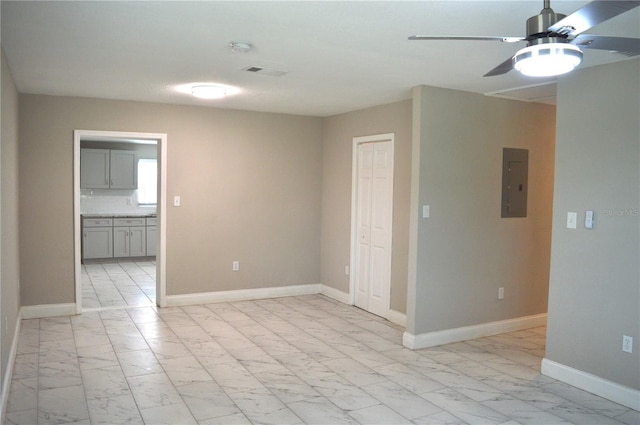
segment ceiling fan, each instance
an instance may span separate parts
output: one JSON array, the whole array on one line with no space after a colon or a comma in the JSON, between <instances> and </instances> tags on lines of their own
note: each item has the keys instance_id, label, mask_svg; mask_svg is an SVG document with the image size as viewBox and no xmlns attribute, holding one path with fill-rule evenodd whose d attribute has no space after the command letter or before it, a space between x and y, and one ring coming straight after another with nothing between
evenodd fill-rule
<instances>
[{"instance_id":1,"label":"ceiling fan","mask_svg":"<svg viewBox=\"0 0 640 425\"><path fill-rule=\"evenodd\" d=\"M583 32L601 23L636 7L640 6L640 1L595 0L568 16L553 11L550 6L550 0L544 0L543 10L537 15L530 17L526 23L527 37L457 36L434 36L418 35L410 36L408 40L455 40L474 41L527 42L527 47L519 50L516 54L486 73L484 77L501 75L515 69L527 76L544 77L559 75L571 71L582 62L583 53L581 48L587 48L614 51L629 56L640 55L640 39L583 34Z\"/></svg>"}]
</instances>

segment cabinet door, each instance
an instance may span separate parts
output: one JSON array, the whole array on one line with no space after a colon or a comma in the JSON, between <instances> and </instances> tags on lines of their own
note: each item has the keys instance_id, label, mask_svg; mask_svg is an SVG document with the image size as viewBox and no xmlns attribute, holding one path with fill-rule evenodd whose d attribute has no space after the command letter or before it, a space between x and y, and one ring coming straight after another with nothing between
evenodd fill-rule
<instances>
[{"instance_id":1,"label":"cabinet door","mask_svg":"<svg viewBox=\"0 0 640 425\"><path fill-rule=\"evenodd\" d=\"M110 150L110 178L111 180L110 189L137 189L137 164L135 152L120 150Z\"/></svg>"},{"instance_id":2,"label":"cabinet door","mask_svg":"<svg viewBox=\"0 0 640 425\"><path fill-rule=\"evenodd\" d=\"M113 256L117 258L120 257L130 257L129 240L129 227L113 227Z\"/></svg>"},{"instance_id":3,"label":"cabinet door","mask_svg":"<svg viewBox=\"0 0 640 425\"><path fill-rule=\"evenodd\" d=\"M85 259L112 258L113 256L113 227L94 227L92 228L84 228L83 231L82 258Z\"/></svg>"},{"instance_id":4,"label":"cabinet door","mask_svg":"<svg viewBox=\"0 0 640 425\"><path fill-rule=\"evenodd\" d=\"M146 256L146 227L141 226L139 227L129 227L129 245L130 249L129 254L132 257L139 257Z\"/></svg>"},{"instance_id":5,"label":"cabinet door","mask_svg":"<svg viewBox=\"0 0 640 425\"><path fill-rule=\"evenodd\" d=\"M80 172L80 187L83 189L102 189L109 188L109 172L110 154L108 149L81 149Z\"/></svg>"},{"instance_id":6,"label":"cabinet door","mask_svg":"<svg viewBox=\"0 0 640 425\"><path fill-rule=\"evenodd\" d=\"M146 226L146 234L147 238L146 245L147 245L146 254L148 256L156 256L157 232L157 226Z\"/></svg>"}]
</instances>

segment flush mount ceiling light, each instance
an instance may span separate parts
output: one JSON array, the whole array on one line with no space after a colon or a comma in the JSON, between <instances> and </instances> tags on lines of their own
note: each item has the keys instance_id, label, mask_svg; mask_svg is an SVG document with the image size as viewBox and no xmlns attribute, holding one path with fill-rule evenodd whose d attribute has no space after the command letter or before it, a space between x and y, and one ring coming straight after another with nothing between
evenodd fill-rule
<instances>
[{"instance_id":1,"label":"flush mount ceiling light","mask_svg":"<svg viewBox=\"0 0 640 425\"><path fill-rule=\"evenodd\" d=\"M231 41L229 44L230 49L236 52L245 53L249 51L253 48L253 44L251 42L247 41Z\"/></svg>"},{"instance_id":2,"label":"flush mount ceiling light","mask_svg":"<svg viewBox=\"0 0 640 425\"><path fill-rule=\"evenodd\" d=\"M582 62L583 52L576 46L571 44L551 42L551 43L536 44L528 46L518 51L513 58L513 68L524 75L534 77L547 77L560 75L570 72Z\"/></svg>"},{"instance_id":3,"label":"flush mount ceiling light","mask_svg":"<svg viewBox=\"0 0 640 425\"><path fill-rule=\"evenodd\" d=\"M177 85L173 87L175 91L202 99L219 99L240 93L241 91L239 88L223 84L208 82L192 82L192 83Z\"/></svg>"},{"instance_id":4,"label":"flush mount ceiling light","mask_svg":"<svg viewBox=\"0 0 640 425\"><path fill-rule=\"evenodd\" d=\"M227 96L227 87L222 85L208 84L204 85L195 85L191 87L191 94L196 97L204 99L218 99Z\"/></svg>"}]
</instances>

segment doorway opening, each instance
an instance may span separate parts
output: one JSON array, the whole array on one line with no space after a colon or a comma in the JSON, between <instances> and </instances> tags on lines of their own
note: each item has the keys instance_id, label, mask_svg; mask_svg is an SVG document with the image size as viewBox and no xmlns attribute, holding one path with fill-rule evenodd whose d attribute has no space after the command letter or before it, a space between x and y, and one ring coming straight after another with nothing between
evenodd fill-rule
<instances>
[{"instance_id":1,"label":"doorway opening","mask_svg":"<svg viewBox=\"0 0 640 425\"><path fill-rule=\"evenodd\" d=\"M392 238L394 152L394 133L353 138L351 253L350 302L356 306L377 315L388 319L390 309Z\"/></svg>"},{"instance_id":2,"label":"doorway opening","mask_svg":"<svg viewBox=\"0 0 640 425\"><path fill-rule=\"evenodd\" d=\"M115 308L133 307L137 304L166 306L166 270L165 266L166 246L166 212L164 207L166 195L167 134L151 133L74 130L74 265L76 313L81 314L83 310L108 307ZM105 187L92 183L91 187L97 187L95 195L93 190L81 187L81 179L87 179L86 170L95 171L94 167L81 167L82 160L109 163L111 152L119 155L127 151L144 153L135 155L130 166L123 166L119 158L110 169L118 166L117 176L124 175L129 169L134 173L129 179L135 179L135 192L128 186L109 177L103 178ZM95 219L95 226L84 236L82 218L85 213ZM138 161L138 157L156 161L156 182L149 182L148 173L150 161ZM90 295L98 286L103 293L103 297L112 301L99 302ZM92 260L110 256L114 257L113 261ZM114 209L110 215L114 203L121 203L120 210ZM95 242L95 244L83 246L83 242ZM83 286L87 301L83 304ZM139 173L147 174L147 181L142 177ZM115 298L122 297L122 302Z\"/></svg>"}]
</instances>

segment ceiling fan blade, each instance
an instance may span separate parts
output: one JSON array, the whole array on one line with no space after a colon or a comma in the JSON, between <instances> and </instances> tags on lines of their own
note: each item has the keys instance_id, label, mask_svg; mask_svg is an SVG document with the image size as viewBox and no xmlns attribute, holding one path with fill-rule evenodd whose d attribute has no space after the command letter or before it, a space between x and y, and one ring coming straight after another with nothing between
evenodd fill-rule
<instances>
[{"instance_id":1,"label":"ceiling fan blade","mask_svg":"<svg viewBox=\"0 0 640 425\"><path fill-rule=\"evenodd\" d=\"M633 56L640 55L640 39L636 38L613 37L596 35L580 34L575 39L570 42L578 47L614 51L629 56Z\"/></svg>"},{"instance_id":2,"label":"ceiling fan blade","mask_svg":"<svg viewBox=\"0 0 640 425\"><path fill-rule=\"evenodd\" d=\"M573 37L601 23L636 7L640 6L640 1L616 0L597 0L588 4L584 7L562 19L547 29L552 32Z\"/></svg>"},{"instance_id":3,"label":"ceiling fan blade","mask_svg":"<svg viewBox=\"0 0 640 425\"><path fill-rule=\"evenodd\" d=\"M491 41L510 42L508 43L514 42L525 41L526 39L522 37L509 37L487 36L434 36L418 35L408 37L409 40L443 40L466 41Z\"/></svg>"},{"instance_id":4,"label":"ceiling fan blade","mask_svg":"<svg viewBox=\"0 0 640 425\"><path fill-rule=\"evenodd\" d=\"M500 75L505 74L512 70L513 68L513 57L510 57L510 58L506 60L502 63L485 74L483 77L487 77Z\"/></svg>"}]
</instances>

